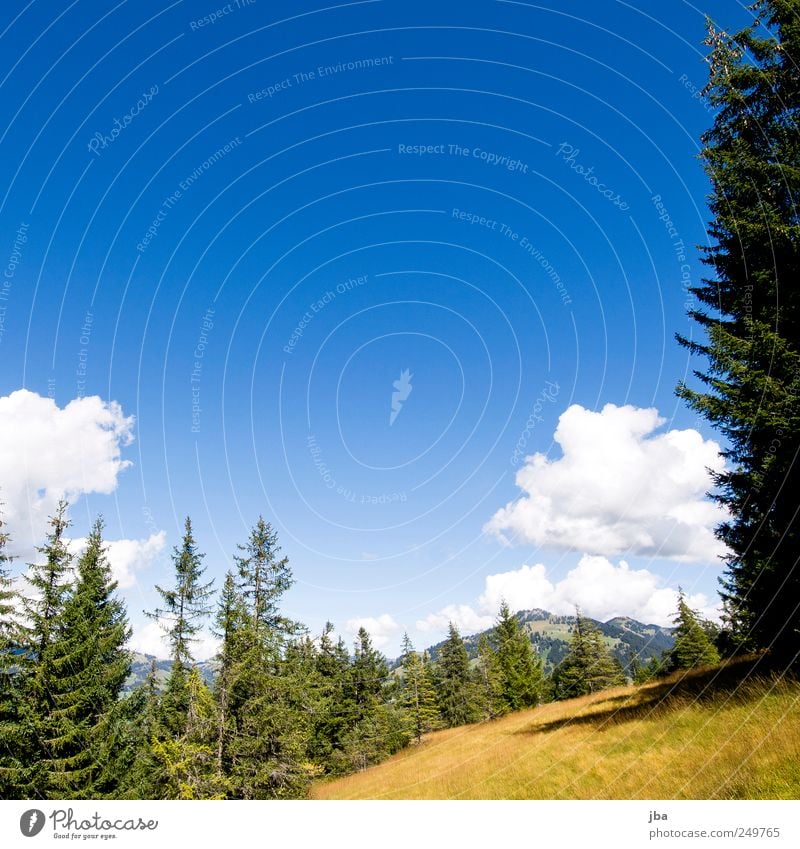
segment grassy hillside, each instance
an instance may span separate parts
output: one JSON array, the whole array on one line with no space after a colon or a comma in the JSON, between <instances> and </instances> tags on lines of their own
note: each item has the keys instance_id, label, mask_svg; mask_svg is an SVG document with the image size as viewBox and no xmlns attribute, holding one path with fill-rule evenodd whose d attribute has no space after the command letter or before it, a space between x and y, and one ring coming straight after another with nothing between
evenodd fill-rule
<instances>
[{"instance_id":1,"label":"grassy hillside","mask_svg":"<svg viewBox=\"0 0 800 849\"><path fill-rule=\"evenodd\" d=\"M800 682L762 675L753 659L637 687L622 687L566 702L549 704L490 722L438 732L381 764L356 775L316 784L311 796L322 799L725 799L800 798Z\"/></svg>"}]
</instances>

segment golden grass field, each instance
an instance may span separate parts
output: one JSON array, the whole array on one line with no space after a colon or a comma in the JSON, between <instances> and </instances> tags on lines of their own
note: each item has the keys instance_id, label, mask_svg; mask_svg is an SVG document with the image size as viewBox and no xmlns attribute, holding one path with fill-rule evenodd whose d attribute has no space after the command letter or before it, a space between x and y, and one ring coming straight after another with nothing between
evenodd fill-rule
<instances>
[{"instance_id":1,"label":"golden grass field","mask_svg":"<svg viewBox=\"0 0 800 849\"><path fill-rule=\"evenodd\" d=\"M800 682L760 673L759 664L751 658L716 669L702 670L640 686L621 687L566 702L548 704L488 722L436 732L383 763L351 776L317 783L310 796L321 799L800 799Z\"/></svg>"}]
</instances>

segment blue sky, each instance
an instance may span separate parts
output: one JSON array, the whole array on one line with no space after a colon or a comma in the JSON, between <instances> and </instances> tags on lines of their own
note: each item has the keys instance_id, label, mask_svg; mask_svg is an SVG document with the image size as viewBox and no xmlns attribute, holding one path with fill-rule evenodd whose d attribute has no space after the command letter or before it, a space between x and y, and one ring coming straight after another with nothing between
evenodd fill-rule
<instances>
[{"instance_id":1,"label":"blue sky","mask_svg":"<svg viewBox=\"0 0 800 849\"><path fill-rule=\"evenodd\" d=\"M8 1L0 22L4 52L0 219L4 273L0 295L0 422L5 440L0 487L20 554L59 494L70 495L76 538L101 511L118 554L128 545L123 589L144 648L141 609L154 605L153 583L169 581L168 553L190 513L210 574L220 583L235 547L260 513L276 526L298 582L286 599L289 612L317 631L328 618L346 635L365 617L389 654L406 628L419 645L437 640L449 615L466 628L491 616L499 596L568 606L578 599L590 614L661 612L681 583L704 609L713 607L719 568L709 544L691 534L713 526L713 516L697 501L714 434L674 397L674 385L694 366L673 333L690 333L684 288L703 274L695 245L705 242L707 182L698 160L698 138L713 117L696 94L704 83L704 13L731 30L748 19L739 3L646 3L388 2L267 4L240 3L75 3L59 11ZM638 484L613 446L643 471ZM562 426L574 464L553 434ZM664 436L695 428L703 438ZM656 407L663 422L638 411Z\"/></svg>"}]
</instances>

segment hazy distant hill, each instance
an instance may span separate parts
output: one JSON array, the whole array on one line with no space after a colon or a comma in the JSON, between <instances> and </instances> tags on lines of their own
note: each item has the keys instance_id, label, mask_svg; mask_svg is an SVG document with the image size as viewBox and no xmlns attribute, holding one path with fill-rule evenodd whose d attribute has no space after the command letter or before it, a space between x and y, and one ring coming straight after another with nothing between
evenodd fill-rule
<instances>
[{"instance_id":1,"label":"hazy distant hill","mask_svg":"<svg viewBox=\"0 0 800 849\"><path fill-rule=\"evenodd\" d=\"M169 673L171 661L166 659L158 659L151 655L134 652L130 675L124 685L123 692L129 692L144 682L149 672L152 660L156 660L157 676L160 687L163 687ZM206 682L212 684L215 672L214 662L199 662L197 666Z\"/></svg>"},{"instance_id":2,"label":"hazy distant hill","mask_svg":"<svg viewBox=\"0 0 800 849\"><path fill-rule=\"evenodd\" d=\"M604 623L591 619L601 630L610 649L627 670L631 655L638 655L641 663L647 663L651 657L656 657L673 645L672 629L653 625L648 625L626 617L617 617ZM529 635L533 644L544 660L546 672L550 672L566 656L576 616L558 616L540 609L517 612L516 616ZM492 636L490 630L463 637L470 657L476 656L478 639L482 633ZM437 660L441 642L427 649L432 660Z\"/></svg>"}]
</instances>

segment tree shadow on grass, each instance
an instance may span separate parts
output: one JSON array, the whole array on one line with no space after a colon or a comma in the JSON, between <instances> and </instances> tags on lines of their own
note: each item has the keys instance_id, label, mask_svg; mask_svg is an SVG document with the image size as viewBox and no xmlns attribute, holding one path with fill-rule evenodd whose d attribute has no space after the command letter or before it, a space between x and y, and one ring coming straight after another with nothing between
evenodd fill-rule
<instances>
[{"instance_id":1,"label":"tree shadow on grass","mask_svg":"<svg viewBox=\"0 0 800 849\"><path fill-rule=\"evenodd\" d=\"M547 733L569 726L592 725L598 732L625 722L655 717L673 708L691 703L700 704L722 701L736 703L752 699L756 690L767 691L773 683L781 679L796 681L798 677L772 669L764 656L749 656L732 660L720 666L691 670L653 681L622 694L605 696L600 691L596 700L580 706L581 713L568 717L547 722L537 722L515 733L525 735ZM570 700L561 703L568 709Z\"/></svg>"}]
</instances>

